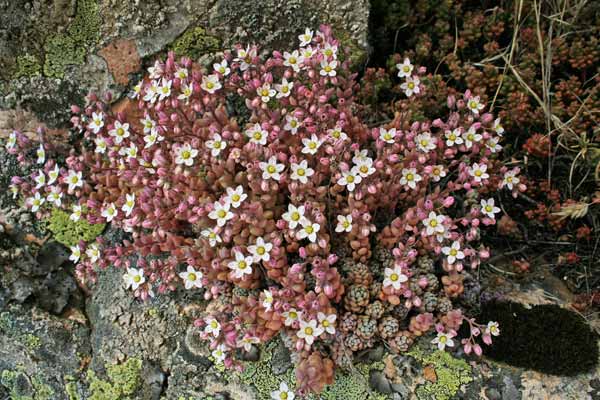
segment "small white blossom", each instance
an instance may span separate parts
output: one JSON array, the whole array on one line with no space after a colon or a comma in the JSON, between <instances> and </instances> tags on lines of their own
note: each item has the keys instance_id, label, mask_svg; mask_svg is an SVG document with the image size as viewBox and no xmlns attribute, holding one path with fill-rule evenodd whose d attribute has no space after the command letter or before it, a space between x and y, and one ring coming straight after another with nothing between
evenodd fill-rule
<instances>
[{"instance_id":1,"label":"small white blossom","mask_svg":"<svg viewBox=\"0 0 600 400\"><path fill-rule=\"evenodd\" d=\"M313 36L313 31L308 28L306 28L304 33L298 36L298 37L300 41L300 47L302 47L306 46L311 43Z\"/></svg>"},{"instance_id":2,"label":"small white blossom","mask_svg":"<svg viewBox=\"0 0 600 400\"><path fill-rule=\"evenodd\" d=\"M180 67L176 70L175 75L175 77L183 81L187 79L189 74L187 69L185 68Z\"/></svg>"},{"instance_id":3,"label":"small white blossom","mask_svg":"<svg viewBox=\"0 0 600 400\"><path fill-rule=\"evenodd\" d=\"M308 238L310 242L315 243L317 240L317 233L320 229L320 225L316 223L313 223L307 220L305 220L303 224L302 229L299 230L297 234L297 239L299 240L303 239Z\"/></svg>"},{"instance_id":4,"label":"small white blossom","mask_svg":"<svg viewBox=\"0 0 600 400\"><path fill-rule=\"evenodd\" d=\"M488 200L482 199L480 203L481 205L481 212L488 217L492 219L495 219L495 214L499 213L501 209L495 206L495 202L493 198L489 198Z\"/></svg>"},{"instance_id":5,"label":"small white blossom","mask_svg":"<svg viewBox=\"0 0 600 400\"><path fill-rule=\"evenodd\" d=\"M327 131L329 137L334 141L342 140L346 140L348 137L346 133L342 131L342 129L338 126L336 126L336 127Z\"/></svg>"},{"instance_id":6,"label":"small white blossom","mask_svg":"<svg viewBox=\"0 0 600 400\"><path fill-rule=\"evenodd\" d=\"M93 112L95 113L92 113L92 120L88 126L89 130L90 129L96 134L99 132L104 125L104 116L102 112L97 113Z\"/></svg>"},{"instance_id":7,"label":"small white blossom","mask_svg":"<svg viewBox=\"0 0 600 400\"><path fill-rule=\"evenodd\" d=\"M211 149L211 156L216 157L218 157L221 151L225 149L227 147L227 143L219 134L215 133L212 138L211 140L207 140L205 144L207 148Z\"/></svg>"},{"instance_id":8,"label":"small white blossom","mask_svg":"<svg viewBox=\"0 0 600 400\"><path fill-rule=\"evenodd\" d=\"M394 268L385 268L384 273L384 277L383 286L386 287L392 286L396 290L400 289L402 284L408 281L408 276L403 273L402 269L398 266L394 266Z\"/></svg>"},{"instance_id":9,"label":"small white blossom","mask_svg":"<svg viewBox=\"0 0 600 400\"><path fill-rule=\"evenodd\" d=\"M405 82L400 85L401 89L404 90L405 95L408 97L412 96L414 94L419 94L420 92L420 79L416 76L412 76L414 77L407 77Z\"/></svg>"},{"instance_id":10,"label":"small white blossom","mask_svg":"<svg viewBox=\"0 0 600 400\"><path fill-rule=\"evenodd\" d=\"M127 289L131 288L133 290L137 290L140 286L146 282L143 269L128 268L126 272L123 277L125 281Z\"/></svg>"},{"instance_id":11,"label":"small white blossom","mask_svg":"<svg viewBox=\"0 0 600 400\"><path fill-rule=\"evenodd\" d=\"M338 179L337 184L346 187L349 192L354 191L355 187L362 181L362 177L359 173L358 175L355 170L346 171L342 172L342 177Z\"/></svg>"},{"instance_id":12,"label":"small white blossom","mask_svg":"<svg viewBox=\"0 0 600 400\"><path fill-rule=\"evenodd\" d=\"M448 333L440 332L438 332L437 336L433 339L431 343L436 344L439 350L444 350L446 346L451 347L455 346L454 345L454 341L451 339L456 335L452 332Z\"/></svg>"},{"instance_id":13,"label":"small white blossom","mask_svg":"<svg viewBox=\"0 0 600 400\"><path fill-rule=\"evenodd\" d=\"M310 46L308 46L301 49L300 48L300 53L304 61L310 60L315 54L317 52Z\"/></svg>"},{"instance_id":14,"label":"small white blossom","mask_svg":"<svg viewBox=\"0 0 600 400\"><path fill-rule=\"evenodd\" d=\"M95 244L91 244L91 245L87 247L85 254L89 258L91 263L94 263L98 261L100 257L100 251L97 245Z\"/></svg>"},{"instance_id":15,"label":"small white blossom","mask_svg":"<svg viewBox=\"0 0 600 400\"><path fill-rule=\"evenodd\" d=\"M40 189L42 187L46 185L46 177L43 171L42 170L38 170L38 174L34 177L34 181L36 184L36 189Z\"/></svg>"},{"instance_id":16,"label":"small white blossom","mask_svg":"<svg viewBox=\"0 0 600 400\"><path fill-rule=\"evenodd\" d=\"M234 214L230 210L231 203L220 204L222 203L216 201L213 205L213 210L209 214L209 218L213 219L217 221L217 226L221 227L225 225L227 221L233 218Z\"/></svg>"},{"instance_id":17,"label":"small white blossom","mask_svg":"<svg viewBox=\"0 0 600 400\"><path fill-rule=\"evenodd\" d=\"M248 246L248 250L253 257L253 262L257 263L261 261L268 262L270 259L270 253L273 248L273 243L265 242L262 237L258 237L254 245Z\"/></svg>"},{"instance_id":18,"label":"small white blossom","mask_svg":"<svg viewBox=\"0 0 600 400\"><path fill-rule=\"evenodd\" d=\"M286 66L291 67L295 72L299 72L300 68L300 64L302 64L303 60L303 58L296 49L292 53L284 52L284 60L283 65Z\"/></svg>"},{"instance_id":19,"label":"small white blossom","mask_svg":"<svg viewBox=\"0 0 600 400\"><path fill-rule=\"evenodd\" d=\"M51 188L51 191L46 198L46 199L49 203L53 203L55 207L60 207L62 203L62 200L63 194L58 186L56 186Z\"/></svg>"},{"instance_id":20,"label":"small white blossom","mask_svg":"<svg viewBox=\"0 0 600 400\"><path fill-rule=\"evenodd\" d=\"M133 87L133 92L128 96L133 99L139 99L142 89L143 81L140 81Z\"/></svg>"},{"instance_id":21,"label":"small white blossom","mask_svg":"<svg viewBox=\"0 0 600 400\"><path fill-rule=\"evenodd\" d=\"M369 162L372 164L373 160L369 157L368 156L368 150L364 149L362 150L355 150L354 157L353 155L352 161L354 164L359 165L364 162Z\"/></svg>"},{"instance_id":22,"label":"small white blossom","mask_svg":"<svg viewBox=\"0 0 600 400\"><path fill-rule=\"evenodd\" d=\"M336 60L330 61L322 60L321 62L321 66L320 75L323 76L335 77L337 73L336 70L337 65L337 61Z\"/></svg>"},{"instance_id":23,"label":"small white blossom","mask_svg":"<svg viewBox=\"0 0 600 400\"><path fill-rule=\"evenodd\" d=\"M206 238L209 242L210 247L215 247L217 244L222 242L220 235L214 231L215 230L209 228L201 231L201 235Z\"/></svg>"},{"instance_id":24,"label":"small white blossom","mask_svg":"<svg viewBox=\"0 0 600 400\"><path fill-rule=\"evenodd\" d=\"M140 120L141 123L143 127L143 132L146 133L152 133L156 131L157 131L157 125L155 121L153 120L148 116L144 117L146 118Z\"/></svg>"},{"instance_id":25,"label":"small white blossom","mask_svg":"<svg viewBox=\"0 0 600 400\"><path fill-rule=\"evenodd\" d=\"M71 191L75 190L75 188L80 187L82 187L84 182L82 178L82 172L80 171L76 172L73 170L69 170L68 173L67 177L68 189Z\"/></svg>"},{"instance_id":26,"label":"small white blossom","mask_svg":"<svg viewBox=\"0 0 600 400\"><path fill-rule=\"evenodd\" d=\"M288 211L281 216L287 222L290 229L295 229L299 224L303 225L309 222L304 216L305 210L305 206L296 207L290 203L288 206Z\"/></svg>"},{"instance_id":27,"label":"small white blossom","mask_svg":"<svg viewBox=\"0 0 600 400\"><path fill-rule=\"evenodd\" d=\"M163 136L159 135L158 130L155 130L150 133L144 136L143 140L146 143L144 147L146 149L154 145L155 143L160 142L164 140Z\"/></svg>"},{"instance_id":28,"label":"small white blossom","mask_svg":"<svg viewBox=\"0 0 600 400\"><path fill-rule=\"evenodd\" d=\"M104 207L101 213L101 216L105 218L107 222L111 222L116 216L118 212L114 203L111 203Z\"/></svg>"},{"instance_id":29,"label":"small white blossom","mask_svg":"<svg viewBox=\"0 0 600 400\"><path fill-rule=\"evenodd\" d=\"M485 333L489 335L495 336L499 336L500 334L499 326L498 322L493 321L489 321L485 329Z\"/></svg>"},{"instance_id":30,"label":"small white blossom","mask_svg":"<svg viewBox=\"0 0 600 400\"><path fill-rule=\"evenodd\" d=\"M503 135L505 131L502 125L501 124L500 118L498 118L494 121L492 129L499 135L501 136Z\"/></svg>"},{"instance_id":31,"label":"small white blossom","mask_svg":"<svg viewBox=\"0 0 600 400\"><path fill-rule=\"evenodd\" d=\"M493 153L499 152L502 148L502 146L498 144L500 138L496 137L492 137L487 140L485 146Z\"/></svg>"},{"instance_id":32,"label":"small white blossom","mask_svg":"<svg viewBox=\"0 0 600 400\"><path fill-rule=\"evenodd\" d=\"M71 254L68 259L74 263L78 263L81 257L81 250L78 244L70 247Z\"/></svg>"},{"instance_id":33,"label":"small white blossom","mask_svg":"<svg viewBox=\"0 0 600 400\"><path fill-rule=\"evenodd\" d=\"M176 99L186 101L192 96L193 92L193 87L185 82L181 85L181 94Z\"/></svg>"},{"instance_id":34,"label":"small white blossom","mask_svg":"<svg viewBox=\"0 0 600 400\"><path fill-rule=\"evenodd\" d=\"M290 176L292 180L297 180L304 184L308 183L308 178L314 175L314 170L308 166L307 160L302 160L299 164L293 163L291 165L292 172L291 176Z\"/></svg>"},{"instance_id":35,"label":"small white blossom","mask_svg":"<svg viewBox=\"0 0 600 400\"><path fill-rule=\"evenodd\" d=\"M435 182L439 182L441 178L446 176L446 172L443 165L435 165L432 167L431 176L433 181Z\"/></svg>"},{"instance_id":36,"label":"small white blossom","mask_svg":"<svg viewBox=\"0 0 600 400\"><path fill-rule=\"evenodd\" d=\"M204 329L204 333L212 335L215 337L218 337L220 333L221 327L220 323L214 318L210 317L204 320L206 324Z\"/></svg>"},{"instance_id":37,"label":"small white blossom","mask_svg":"<svg viewBox=\"0 0 600 400\"><path fill-rule=\"evenodd\" d=\"M395 65L398 70L398 77L401 78L407 78L412 76L412 72L414 68L409 59L410 58L405 58L403 62Z\"/></svg>"},{"instance_id":38,"label":"small white blossom","mask_svg":"<svg viewBox=\"0 0 600 400\"><path fill-rule=\"evenodd\" d=\"M156 60L153 66L152 66L147 69L149 74L150 79L157 79L161 77L164 72L163 67L160 62L161 61Z\"/></svg>"},{"instance_id":39,"label":"small white blossom","mask_svg":"<svg viewBox=\"0 0 600 400\"><path fill-rule=\"evenodd\" d=\"M391 128L386 130L385 128L379 128L379 139L389 144L393 144L397 135L397 132L395 128Z\"/></svg>"},{"instance_id":40,"label":"small white blossom","mask_svg":"<svg viewBox=\"0 0 600 400\"><path fill-rule=\"evenodd\" d=\"M513 187L519 183L520 179L516 176L516 172L514 171L507 171L504 176L501 186L502 187L506 186L509 190L513 190Z\"/></svg>"},{"instance_id":41,"label":"small white blossom","mask_svg":"<svg viewBox=\"0 0 600 400\"><path fill-rule=\"evenodd\" d=\"M300 320L300 328L296 335L300 338L304 340L308 345L312 345L315 338L321 335L324 331L323 327L317 326L317 320L312 320L308 322Z\"/></svg>"},{"instance_id":42,"label":"small white blossom","mask_svg":"<svg viewBox=\"0 0 600 400\"><path fill-rule=\"evenodd\" d=\"M475 115L478 115L481 110L485 107L484 105L480 103L480 96L474 96L476 97L471 97L467 102L467 108L472 111Z\"/></svg>"},{"instance_id":43,"label":"small white blossom","mask_svg":"<svg viewBox=\"0 0 600 400\"><path fill-rule=\"evenodd\" d=\"M430 236L436 234L442 234L445 232L445 228L443 224L446 216L436 214L434 211L431 211L428 216L423 222L423 223L426 228L426 235Z\"/></svg>"},{"instance_id":44,"label":"small white blossom","mask_svg":"<svg viewBox=\"0 0 600 400\"><path fill-rule=\"evenodd\" d=\"M188 265L186 271L179 273L179 277L181 278L184 283L185 289L188 290L194 288L202 288L203 286L202 281L203 275L201 271L196 271L193 266Z\"/></svg>"},{"instance_id":45,"label":"small white blossom","mask_svg":"<svg viewBox=\"0 0 600 400\"><path fill-rule=\"evenodd\" d=\"M325 43L325 44L322 49L321 52L327 59L335 59L337 58L337 54L338 48L336 45L332 45L331 43Z\"/></svg>"},{"instance_id":46,"label":"small white blossom","mask_svg":"<svg viewBox=\"0 0 600 400\"><path fill-rule=\"evenodd\" d=\"M158 97L159 85L158 81L154 80L149 83L151 84L146 87L146 89L145 94L143 98L143 101L152 103L156 102L156 101Z\"/></svg>"},{"instance_id":47,"label":"small white blossom","mask_svg":"<svg viewBox=\"0 0 600 400\"><path fill-rule=\"evenodd\" d=\"M271 156L267 162L259 162L259 166L262 171L262 179L266 180L271 179L278 181L282 178L280 173L285 169L285 165L277 163L277 160L275 156Z\"/></svg>"},{"instance_id":48,"label":"small white blossom","mask_svg":"<svg viewBox=\"0 0 600 400\"><path fill-rule=\"evenodd\" d=\"M468 150L469 149L473 146L474 143L477 143L481 141L482 137L482 135L477 133L475 128L472 125L467 131L463 133L463 138L466 146Z\"/></svg>"},{"instance_id":49,"label":"small white blossom","mask_svg":"<svg viewBox=\"0 0 600 400\"><path fill-rule=\"evenodd\" d=\"M317 317L319 323L321 328L326 332L330 334L335 334L335 323L337 316L336 314L331 314L327 315L321 312L318 312Z\"/></svg>"},{"instance_id":50,"label":"small white blossom","mask_svg":"<svg viewBox=\"0 0 600 400\"><path fill-rule=\"evenodd\" d=\"M296 310L295 308L291 308L291 309L281 314L285 318L284 325L287 326L291 326L293 323L301 318L302 314L301 312Z\"/></svg>"},{"instance_id":51,"label":"small white blossom","mask_svg":"<svg viewBox=\"0 0 600 400\"><path fill-rule=\"evenodd\" d=\"M482 182L482 180L487 179L489 178L489 174L485 171L487 171L487 165L482 163L482 164L475 163L469 170L469 175L473 177L474 182Z\"/></svg>"},{"instance_id":52,"label":"small white blossom","mask_svg":"<svg viewBox=\"0 0 600 400\"><path fill-rule=\"evenodd\" d=\"M237 346L243 348L246 352L250 352L252 349L252 345L260 343L260 339L254 336L245 336L245 337L238 341Z\"/></svg>"},{"instance_id":53,"label":"small white blossom","mask_svg":"<svg viewBox=\"0 0 600 400\"><path fill-rule=\"evenodd\" d=\"M286 123L283 130L290 131L293 135L297 134L298 128L302 126L302 122L301 122L295 117L287 114L286 119Z\"/></svg>"},{"instance_id":54,"label":"small white blossom","mask_svg":"<svg viewBox=\"0 0 600 400\"><path fill-rule=\"evenodd\" d=\"M465 258L465 256L463 252L462 252L460 248L460 244L458 241L454 241L451 246L447 246L442 248L442 253L447 256L448 265L449 264L454 264L457 260L461 260Z\"/></svg>"},{"instance_id":55,"label":"small white blossom","mask_svg":"<svg viewBox=\"0 0 600 400\"><path fill-rule=\"evenodd\" d=\"M274 300L272 292L269 290L263 290L264 298L262 302L262 306L264 307L266 311L271 311L271 309L273 305Z\"/></svg>"},{"instance_id":56,"label":"small white blossom","mask_svg":"<svg viewBox=\"0 0 600 400\"><path fill-rule=\"evenodd\" d=\"M426 153L436 148L436 144L437 140L431 136L431 133L427 132L426 132L416 136L415 141L417 145L418 149Z\"/></svg>"},{"instance_id":57,"label":"small white blossom","mask_svg":"<svg viewBox=\"0 0 600 400\"><path fill-rule=\"evenodd\" d=\"M446 141L446 145L449 147L454 146L452 145L458 144L458 145L463 143L463 140L461 136L461 132L460 128L456 128L452 130L453 131L447 130L445 133Z\"/></svg>"},{"instance_id":58,"label":"small white blossom","mask_svg":"<svg viewBox=\"0 0 600 400\"><path fill-rule=\"evenodd\" d=\"M312 134L310 139L308 138L304 138L303 137L302 142L304 146L301 151L301 152L305 154L309 154L313 155L317 153L318 150L322 143L322 141L314 134Z\"/></svg>"},{"instance_id":59,"label":"small white blossom","mask_svg":"<svg viewBox=\"0 0 600 400\"><path fill-rule=\"evenodd\" d=\"M247 275L251 274L253 270L252 267L253 260L252 256L245 256L240 252L235 251L235 261L228 262L228 266L233 272L233 274L236 279L240 279Z\"/></svg>"},{"instance_id":60,"label":"small white blossom","mask_svg":"<svg viewBox=\"0 0 600 400\"><path fill-rule=\"evenodd\" d=\"M158 90L159 96L159 101L161 101L167 98L171 95L171 90L172 82L171 80L167 80L163 78L162 83Z\"/></svg>"},{"instance_id":61,"label":"small white blossom","mask_svg":"<svg viewBox=\"0 0 600 400\"><path fill-rule=\"evenodd\" d=\"M16 132L13 131L9 136L9 137L5 145L5 147L7 150L11 150L12 149L16 146L17 140L17 136Z\"/></svg>"},{"instance_id":62,"label":"small white blossom","mask_svg":"<svg viewBox=\"0 0 600 400\"><path fill-rule=\"evenodd\" d=\"M211 353L211 354L217 364L221 363L226 359L227 355L227 347L223 344L219 344Z\"/></svg>"},{"instance_id":63,"label":"small white blossom","mask_svg":"<svg viewBox=\"0 0 600 400\"><path fill-rule=\"evenodd\" d=\"M279 99L284 97L288 97L291 94L294 84L293 82L288 82L286 78L283 78L281 84L275 84L274 86L278 93L277 92L276 98Z\"/></svg>"},{"instance_id":64,"label":"small white blossom","mask_svg":"<svg viewBox=\"0 0 600 400\"><path fill-rule=\"evenodd\" d=\"M261 97L262 102L267 103L277 94L276 90L272 89L270 84L266 81L263 85L257 88L256 91L259 97Z\"/></svg>"},{"instance_id":65,"label":"small white blossom","mask_svg":"<svg viewBox=\"0 0 600 400\"><path fill-rule=\"evenodd\" d=\"M229 186L226 190L227 194L224 201L230 203L233 208L238 208L241 204L248 196L245 194L242 186L238 185L235 189Z\"/></svg>"},{"instance_id":66,"label":"small white blossom","mask_svg":"<svg viewBox=\"0 0 600 400\"><path fill-rule=\"evenodd\" d=\"M113 137L116 144L120 144L123 140L124 138L128 138L130 135L129 128L129 124L127 123L122 124L119 120L114 122L114 127L113 129L109 131L109 135Z\"/></svg>"},{"instance_id":67,"label":"small white blossom","mask_svg":"<svg viewBox=\"0 0 600 400\"><path fill-rule=\"evenodd\" d=\"M400 180L400 184L403 185L407 186L412 189L415 189L418 182L422 181L422 177L418 174L415 168L410 168L406 169L406 168L402 170L402 176Z\"/></svg>"},{"instance_id":68,"label":"small white blossom","mask_svg":"<svg viewBox=\"0 0 600 400\"><path fill-rule=\"evenodd\" d=\"M211 94L213 94L218 90L222 88L222 86L219 80L219 76L215 74L210 75L202 77L202 81L201 88L205 91Z\"/></svg>"},{"instance_id":69,"label":"small white blossom","mask_svg":"<svg viewBox=\"0 0 600 400\"><path fill-rule=\"evenodd\" d=\"M36 151L37 160L37 164L42 164L45 162L46 156L43 144L42 145L41 142L39 147Z\"/></svg>"},{"instance_id":70,"label":"small white blossom","mask_svg":"<svg viewBox=\"0 0 600 400\"><path fill-rule=\"evenodd\" d=\"M194 158L198 155L198 150L191 147L191 145L187 143L177 148L176 153L176 158L175 160L176 164L183 164L187 166L192 166L194 162Z\"/></svg>"},{"instance_id":71,"label":"small white blossom","mask_svg":"<svg viewBox=\"0 0 600 400\"><path fill-rule=\"evenodd\" d=\"M135 201L136 197L134 193L130 194L126 194L126 200L121 209L125 214L126 218L130 216L135 206Z\"/></svg>"},{"instance_id":72,"label":"small white blossom","mask_svg":"<svg viewBox=\"0 0 600 400\"><path fill-rule=\"evenodd\" d=\"M228 61L226 59L222 59L221 63L214 63L213 65L213 69L217 72L224 76L225 76L229 75L231 71L228 65Z\"/></svg>"},{"instance_id":73,"label":"small white blossom","mask_svg":"<svg viewBox=\"0 0 600 400\"><path fill-rule=\"evenodd\" d=\"M71 213L69 218L70 220L75 222L79 221L82 215L82 206L75 204L74 204L72 208L72 213Z\"/></svg>"},{"instance_id":74,"label":"small white blossom","mask_svg":"<svg viewBox=\"0 0 600 400\"><path fill-rule=\"evenodd\" d=\"M369 176L375 172L376 170L373 166L373 161L372 159L367 157L363 160L358 162L352 169L351 171L356 174L357 174L363 178L365 178Z\"/></svg>"},{"instance_id":75,"label":"small white blossom","mask_svg":"<svg viewBox=\"0 0 600 400\"><path fill-rule=\"evenodd\" d=\"M286 382L281 382L280 385L279 389L272 392L271 393L271 400L294 400L295 396L294 392L290 390Z\"/></svg>"},{"instance_id":76,"label":"small white blossom","mask_svg":"<svg viewBox=\"0 0 600 400\"><path fill-rule=\"evenodd\" d=\"M245 131L245 135L250 138L250 142L255 144L262 145L266 145L269 133L262 128L260 124L257 123Z\"/></svg>"},{"instance_id":77,"label":"small white blossom","mask_svg":"<svg viewBox=\"0 0 600 400\"><path fill-rule=\"evenodd\" d=\"M33 212L37 212L43 204L44 204L45 200L44 198L40 196L40 193L36 192L33 197L29 198L28 202L31 206L31 211Z\"/></svg>"},{"instance_id":78,"label":"small white blossom","mask_svg":"<svg viewBox=\"0 0 600 400\"><path fill-rule=\"evenodd\" d=\"M338 223L335 229L336 232L347 232L345 233L351 232L353 226L352 223L353 219L351 214L347 214L349 215L338 215L337 218Z\"/></svg>"},{"instance_id":79,"label":"small white blossom","mask_svg":"<svg viewBox=\"0 0 600 400\"><path fill-rule=\"evenodd\" d=\"M94 141L96 147L95 148L95 152L98 153L103 154L106 152L107 148L107 144L106 140L102 137L97 137Z\"/></svg>"},{"instance_id":80,"label":"small white blossom","mask_svg":"<svg viewBox=\"0 0 600 400\"><path fill-rule=\"evenodd\" d=\"M243 71L247 70L251 66L253 58L256 57L256 48L250 48L250 46L247 46L246 49L240 48L237 51L237 57L233 60L240 62L240 70Z\"/></svg>"}]
</instances>

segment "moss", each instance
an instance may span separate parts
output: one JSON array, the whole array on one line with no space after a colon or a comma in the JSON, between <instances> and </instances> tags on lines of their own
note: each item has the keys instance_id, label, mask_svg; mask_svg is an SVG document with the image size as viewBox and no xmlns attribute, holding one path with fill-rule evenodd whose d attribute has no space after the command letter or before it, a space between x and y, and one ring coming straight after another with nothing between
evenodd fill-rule
<instances>
[{"instance_id":1,"label":"moss","mask_svg":"<svg viewBox=\"0 0 600 400\"><path fill-rule=\"evenodd\" d=\"M41 342L40 338L32 334L26 334L21 337L22 341L28 349L33 350L37 349L41 346Z\"/></svg>"},{"instance_id":2,"label":"moss","mask_svg":"<svg viewBox=\"0 0 600 400\"><path fill-rule=\"evenodd\" d=\"M207 34L205 29L201 27L195 27L187 30L169 46L169 50L174 51L177 56L182 57L182 56L189 57L194 60L207 53L216 52L221 48L221 44L218 38Z\"/></svg>"},{"instance_id":3,"label":"moss","mask_svg":"<svg viewBox=\"0 0 600 400\"><path fill-rule=\"evenodd\" d=\"M484 321L493 320L499 322L501 335L494 338L492 345L484 348L485 355L497 360L502 361L514 366L532 369L548 374L563 375L571 376L592 370L597 364L598 358L598 337L587 324L584 319L577 314L555 305L542 305L534 306L527 310L522 304L511 302L490 302L483 305L479 320Z\"/></svg>"},{"instance_id":4,"label":"moss","mask_svg":"<svg viewBox=\"0 0 600 400\"><path fill-rule=\"evenodd\" d=\"M105 224L92 224L81 218L77 223L69 219L69 214L62 210L54 209L48 219L48 228L53 234L55 239L66 246L74 246L81 240L88 242L95 239L99 235L101 234L105 227Z\"/></svg>"},{"instance_id":5,"label":"moss","mask_svg":"<svg viewBox=\"0 0 600 400\"><path fill-rule=\"evenodd\" d=\"M16 69L12 75L14 79L26 76L39 76L42 70L42 66L40 62L36 56L27 54L17 57L16 62Z\"/></svg>"},{"instance_id":6,"label":"moss","mask_svg":"<svg viewBox=\"0 0 600 400\"><path fill-rule=\"evenodd\" d=\"M74 382L68 382L65 386L65 391L69 399L70 400L79 400L81 399L78 393L77 388L77 384Z\"/></svg>"},{"instance_id":7,"label":"moss","mask_svg":"<svg viewBox=\"0 0 600 400\"><path fill-rule=\"evenodd\" d=\"M63 77L67 65L79 65L84 63L86 54L98 41L100 37L100 29L102 21L99 12L98 5L96 0L79 0L77 3L77 8L75 17L68 27L65 33L56 34L49 37L44 46L45 55L44 70L45 75L51 77Z\"/></svg>"},{"instance_id":8,"label":"moss","mask_svg":"<svg viewBox=\"0 0 600 400\"><path fill-rule=\"evenodd\" d=\"M107 370L108 380L106 381L98 378L92 370L88 372L87 380L89 384L90 395L89 400L123 400L127 399L137 391L141 385L141 378L140 374L142 366L142 360L135 358L131 358L121 364L117 365L111 365L107 366Z\"/></svg>"},{"instance_id":9,"label":"moss","mask_svg":"<svg viewBox=\"0 0 600 400\"><path fill-rule=\"evenodd\" d=\"M450 353L438 350L429 354L425 354L419 347L415 347L407 354L421 362L424 366L428 366L434 369L436 376L435 382L428 382L417 387L416 392L417 398L421 400L427 400L431 399L440 400L448 400L454 397L458 392L461 386L467 384L473 380L471 373L471 368L468 363L464 360L453 357Z\"/></svg>"}]
</instances>

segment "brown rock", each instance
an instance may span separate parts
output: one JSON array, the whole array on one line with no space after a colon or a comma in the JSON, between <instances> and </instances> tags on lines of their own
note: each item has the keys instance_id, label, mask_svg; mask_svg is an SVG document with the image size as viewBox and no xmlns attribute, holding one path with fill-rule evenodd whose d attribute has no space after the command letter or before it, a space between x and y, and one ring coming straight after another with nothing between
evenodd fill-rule
<instances>
[{"instance_id":1,"label":"brown rock","mask_svg":"<svg viewBox=\"0 0 600 400\"><path fill-rule=\"evenodd\" d=\"M98 53L107 61L108 67L116 82L122 85L127 85L129 82L129 74L136 72L141 68L141 60L134 41L132 40L120 39L111 43L101 50Z\"/></svg>"}]
</instances>

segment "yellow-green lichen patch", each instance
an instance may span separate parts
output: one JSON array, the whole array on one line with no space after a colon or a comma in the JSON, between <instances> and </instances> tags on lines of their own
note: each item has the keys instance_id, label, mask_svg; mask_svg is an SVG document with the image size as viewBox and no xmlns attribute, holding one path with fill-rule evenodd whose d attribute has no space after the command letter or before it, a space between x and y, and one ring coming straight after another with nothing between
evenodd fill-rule
<instances>
[{"instance_id":1,"label":"yellow-green lichen patch","mask_svg":"<svg viewBox=\"0 0 600 400\"><path fill-rule=\"evenodd\" d=\"M40 62L36 56L29 54L25 54L17 57L16 62L16 67L13 76L16 79L26 76L39 76L42 70L42 66Z\"/></svg>"},{"instance_id":2,"label":"yellow-green lichen patch","mask_svg":"<svg viewBox=\"0 0 600 400\"><path fill-rule=\"evenodd\" d=\"M76 222L71 220L68 213L62 210L54 209L48 219L48 228L52 233L55 239L66 246L74 246L81 240L88 242L95 239L99 235L101 234L105 227L105 224L91 224L84 219L80 219Z\"/></svg>"},{"instance_id":3,"label":"yellow-green lichen patch","mask_svg":"<svg viewBox=\"0 0 600 400\"><path fill-rule=\"evenodd\" d=\"M215 52L221 48L221 44L219 39L206 33L205 29L201 27L195 27L187 30L169 46L169 50L174 51L177 56L181 57L183 56L188 57L194 60L205 54Z\"/></svg>"},{"instance_id":4,"label":"yellow-green lichen patch","mask_svg":"<svg viewBox=\"0 0 600 400\"><path fill-rule=\"evenodd\" d=\"M100 37L100 28L102 21L99 12L98 5L96 0L79 0L77 3L77 9L75 17L68 27L65 33L56 34L49 37L44 45L45 59L43 71L46 76L53 77L63 77L67 65L78 65L83 64L89 49L97 43Z\"/></svg>"},{"instance_id":5,"label":"yellow-green lichen patch","mask_svg":"<svg viewBox=\"0 0 600 400\"><path fill-rule=\"evenodd\" d=\"M436 378L435 382L428 382L418 387L416 391L418 399L425 400L433 399L440 400L448 400L457 394L461 386L467 384L473 380L471 373L471 368L465 360L454 358L450 353L443 351L436 351L430 354L426 354L420 349L415 347L408 354L421 362L424 366L428 366L432 367L436 374Z\"/></svg>"},{"instance_id":6,"label":"yellow-green lichen patch","mask_svg":"<svg viewBox=\"0 0 600 400\"><path fill-rule=\"evenodd\" d=\"M107 372L108 380L99 379L93 371L88 371L87 380L89 384L90 400L124 400L128 399L140 388L142 380L140 374L142 366L142 360L135 358L131 358L121 364L117 365L111 365L107 366Z\"/></svg>"},{"instance_id":7,"label":"yellow-green lichen patch","mask_svg":"<svg viewBox=\"0 0 600 400\"><path fill-rule=\"evenodd\" d=\"M35 350L41 347L41 342L40 338L32 334L24 334L21 339L27 348L31 350Z\"/></svg>"},{"instance_id":8,"label":"yellow-green lichen patch","mask_svg":"<svg viewBox=\"0 0 600 400\"><path fill-rule=\"evenodd\" d=\"M54 391L50 386L45 383L38 377L31 378L24 373L22 366L18 370L13 371L9 370L3 370L0 376L0 384L9 390L9 398L12 400L50 400L54 398Z\"/></svg>"}]
</instances>

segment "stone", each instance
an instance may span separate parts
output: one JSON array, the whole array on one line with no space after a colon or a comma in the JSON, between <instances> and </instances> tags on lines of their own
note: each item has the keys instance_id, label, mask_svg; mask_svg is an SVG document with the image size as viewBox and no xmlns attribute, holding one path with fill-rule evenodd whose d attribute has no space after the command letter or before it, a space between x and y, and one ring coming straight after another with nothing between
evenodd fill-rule
<instances>
[{"instance_id":1,"label":"stone","mask_svg":"<svg viewBox=\"0 0 600 400\"><path fill-rule=\"evenodd\" d=\"M141 60L134 41L132 40L119 39L111 43L99 51L99 53L105 60L108 65L109 70L118 84L125 86L129 83L129 75L138 71L141 66Z\"/></svg>"}]
</instances>

